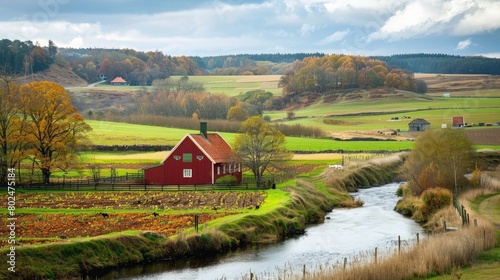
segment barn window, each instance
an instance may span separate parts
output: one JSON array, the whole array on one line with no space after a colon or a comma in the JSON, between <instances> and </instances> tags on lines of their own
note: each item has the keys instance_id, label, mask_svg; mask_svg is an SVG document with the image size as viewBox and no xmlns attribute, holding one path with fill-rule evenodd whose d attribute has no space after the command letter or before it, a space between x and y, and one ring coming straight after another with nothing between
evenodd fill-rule
<instances>
[{"instance_id":1,"label":"barn window","mask_svg":"<svg viewBox=\"0 0 500 280\"><path fill-rule=\"evenodd\" d=\"M220 174L220 166L218 166L217 169L217 174Z\"/></svg>"},{"instance_id":2,"label":"barn window","mask_svg":"<svg viewBox=\"0 0 500 280\"><path fill-rule=\"evenodd\" d=\"M226 166L224 163L223 168L223 174L227 173L226 172Z\"/></svg>"},{"instance_id":3,"label":"barn window","mask_svg":"<svg viewBox=\"0 0 500 280\"><path fill-rule=\"evenodd\" d=\"M183 162L192 162L192 154L190 153L184 153L183 156Z\"/></svg>"},{"instance_id":4,"label":"barn window","mask_svg":"<svg viewBox=\"0 0 500 280\"><path fill-rule=\"evenodd\" d=\"M192 176L192 169L184 169L183 172L183 177L186 178L191 178Z\"/></svg>"},{"instance_id":5,"label":"barn window","mask_svg":"<svg viewBox=\"0 0 500 280\"><path fill-rule=\"evenodd\" d=\"M229 173L232 173L232 167L230 163L229 166Z\"/></svg>"}]
</instances>

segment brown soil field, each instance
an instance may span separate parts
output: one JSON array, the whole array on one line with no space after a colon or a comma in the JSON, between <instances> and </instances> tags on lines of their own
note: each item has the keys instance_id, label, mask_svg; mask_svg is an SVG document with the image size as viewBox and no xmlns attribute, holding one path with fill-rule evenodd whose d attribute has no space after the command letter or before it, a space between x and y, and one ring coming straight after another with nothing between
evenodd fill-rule
<instances>
[{"instance_id":1,"label":"brown soil field","mask_svg":"<svg viewBox=\"0 0 500 280\"><path fill-rule=\"evenodd\" d=\"M266 196L266 192L245 192L241 191L223 192L205 192L201 193L193 192L127 192L78 192L44 193L18 193L16 199L16 207L23 209L108 209L147 210L190 210L194 209L209 210L215 207L222 209L231 210L242 208L253 207L262 204Z\"/></svg>"},{"instance_id":2,"label":"brown soil field","mask_svg":"<svg viewBox=\"0 0 500 280\"><path fill-rule=\"evenodd\" d=\"M135 192L60 192L38 193L16 193L16 208L25 210L16 215L16 237L24 244L62 241L68 238L85 237L90 237L128 230L154 231L167 236L176 234L194 225L194 213L198 214L200 224L228 215L232 215L248 210L257 210L257 205L261 205L267 196L265 192L256 191L206 192L148 192L139 191ZM0 232L3 236L8 236L8 227L1 227ZM0 214L0 219L7 224L7 214ZM183 212L179 214L171 212L173 210L189 210L189 213Z\"/></svg>"},{"instance_id":3,"label":"brown soil field","mask_svg":"<svg viewBox=\"0 0 500 280\"><path fill-rule=\"evenodd\" d=\"M176 215L162 214L155 216L151 213L117 213L109 214L106 217L99 213L80 213L70 214L58 213L56 214L21 214L17 215L16 226L16 235L22 244L29 244L60 241L68 238L87 237L91 237L123 231L132 230L153 231L161 234L167 236L178 234L184 230L194 226L194 214L180 214ZM202 224L215 219L223 217L230 214L224 212L218 213L203 213L199 214L199 223ZM8 236L8 228L1 227L0 232L3 236ZM7 215L1 215L6 224Z\"/></svg>"},{"instance_id":4,"label":"brown soil field","mask_svg":"<svg viewBox=\"0 0 500 280\"><path fill-rule=\"evenodd\" d=\"M423 80L427 83L429 93L455 92L464 91L485 90L500 89L500 76L490 75L472 75L450 74L430 74L416 73L415 78Z\"/></svg>"},{"instance_id":5,"label":"brown soil field","mask_svg":"<svg viewBox=\"0 0 500 280\"><path fill-rule=\"evenodd\" d=\"M474 145L500 145L500 127L497 128L493 128L475 129L466 129L465 131L467 135Z\"/></svg>"}]
</instances>

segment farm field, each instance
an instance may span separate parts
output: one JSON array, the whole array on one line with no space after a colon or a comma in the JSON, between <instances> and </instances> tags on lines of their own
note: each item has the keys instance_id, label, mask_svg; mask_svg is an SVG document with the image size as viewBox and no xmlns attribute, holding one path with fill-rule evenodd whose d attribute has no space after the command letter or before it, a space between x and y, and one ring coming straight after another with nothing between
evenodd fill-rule
<instances>
[{"instance_id":1,"label":"farm field","mask_svg":"<svg viewBox=\"0 0 500 280\"><path fill-rule=\"evenodd\" d=\"M55 192L25 192L17 194L17 217L20 224L15 228L22 244L54 242L69 238L78 238L91 237L125 231L154 231L167 236L172 236L194 226L194 214L199 215L199 223L203 224L222 217L255 210L256 205L262 205L267 195L265 191L188 192L146 192L142 191L124 192ZM0 231L3 236L8 236L8 227L3 227ZM1 214L1 218L6 222L7 214Z\"/></svg>"},{"instance_id":2,"label":"farm field","mask_svg":"<svg viewBox=\"0 0 500 280\"><path fill-rule=\"evenodd\" d=\"M244 93L248 91L260 89L269 91L276 95L281 95L282 89L278 87L278 83L281 77L280 75L250 75L246 76L189 76L190 81L203 83L205 90L211 93L222 93L231 96L235 96ZM181 78L179 77L173 76L172 78Z\"/></svg>"},{"instance_id":3,"label":"farm field","mask_svg":"<svg viewBox=\"0 0 500 280\"><path fill-rule=\"evenodd\" d=\"M89 134L89 140L97 145L175 145L187 133L198 133L198 131L193 131L181 129L139 125L122 123L118 123L99 121L88 121L89 125L94 129ZM298 150L316 152L330 150L343 150L348 151L371 150L388 150L395 151L409 149L414 145L411 141L337 141L329 139L308 139L304 142L304 138L296 137L287 137L287 148L291 150ZM225 140L232 143L236 133L221 133Z\"/></svg>"}]
</instances>

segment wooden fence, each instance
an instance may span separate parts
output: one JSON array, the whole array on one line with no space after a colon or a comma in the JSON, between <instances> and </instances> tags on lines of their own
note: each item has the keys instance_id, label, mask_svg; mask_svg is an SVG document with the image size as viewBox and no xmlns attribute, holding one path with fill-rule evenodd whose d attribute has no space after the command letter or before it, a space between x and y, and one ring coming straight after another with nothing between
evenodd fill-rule
<instances>
[{"instance_id":1,"label":"wooden fence","mask_svg":"<svg viewBox=\"0 0 500 280\"><path fill-rule=\"evenodd\" d=\"M47 191L52 190L75 191L197 191L220 190L262 190L264 188L246 183L238 185L210 184L212 185L152 185L132 183L115 183L111 184L100 184L96 185L86 184L43 184L19 185L17 189L30 190L40 190Z\"/></svg>"}]
</instances>

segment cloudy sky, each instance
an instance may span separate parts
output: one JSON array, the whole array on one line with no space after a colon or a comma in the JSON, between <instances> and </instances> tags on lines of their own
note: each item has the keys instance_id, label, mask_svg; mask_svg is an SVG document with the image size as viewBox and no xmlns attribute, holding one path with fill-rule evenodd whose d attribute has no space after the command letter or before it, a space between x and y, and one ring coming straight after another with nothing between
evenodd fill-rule
<instances>
[{"instance_id":1,"label":"cloudy sky","mask_svg":"<svg viewBox=\"0 0 500 280\"><path fill-rule=\"evenodd\" d=\"M127 0L17 0L13 1L3 1L0 7L0 38L38 41L45 46L50 38L59 47L91 48L95 47L114 48L131 48L142 51L159 50L170 55L196 55L200 56L251 53L272 53L319 52L341 54L374 55L385 55L411 53L441 53L459 55L482 55L500 58L500 1L494 0L269 0L169 1L151 0L145 1Z\"/></svg>"}]
</instances>

